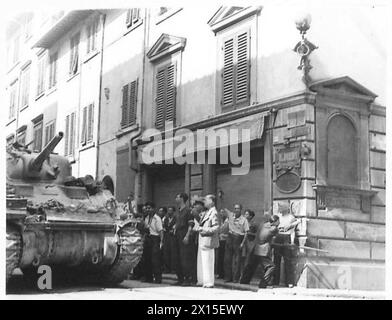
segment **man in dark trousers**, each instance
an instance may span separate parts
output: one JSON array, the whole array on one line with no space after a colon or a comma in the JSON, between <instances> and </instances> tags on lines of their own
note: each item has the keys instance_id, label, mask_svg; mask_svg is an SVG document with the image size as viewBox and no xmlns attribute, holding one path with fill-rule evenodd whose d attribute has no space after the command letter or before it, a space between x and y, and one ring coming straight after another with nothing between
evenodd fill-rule
<instances>
[{"instance_id":1,"label":"man in dark trousers","mask_svg":"<svg viewBox=\"0 0 392 320\"><path fill-rule=\"evenodd\" d=\"M153 282L155 279L155 283L162 283L162 271L161 250L163 243L163 230L161 218L156 214L155 205L151 202L147 202L146 205L147 216L145 219L145 226L147 230L147 234L145 239L144 254L145 259L144 266L145 282Z\"/></svg>"},{"instance_id":2,"label":"man in dark trousers","mask_svg":"<svg viewBox=\"0 0 392 320\"><path fill-rule=\"evenodd\" d=\"M246 218L242 215L242 206L239 204L234 204L234 213L226 209L225 210L228 216L228 225L229 229L225 247L224 266L225 266L224 273L225 281L228 282L235 281L233 282L238 282L241 274L241 244L243 241L245 235L249 230L248 222Z\"/></svg>"},{"instance_id":3,"label":"man in dark trousers","mask_svg":"<svg viewBox=\"0 0 392 320\"><path fill-rule=\"evenodd\" d=\"M193 242L191 236L194 225L194 217L192 216L190 208L187 206L188 196L186 193L178 193L175 200L178 206L178 210L175 216L176 223L175 224L175 240L177 261L176 262L176 271L178 279L176 285L181 285L188 286L196 282L193 276L194 265L196 264L194 251L196 250L194 240Z\"/></svg>"},{"instance_id":4,"label":"man in dark trousers","mask_svg":"<svg viewBox=\"0 0 392 320\"><path fill-rule=\"evenodd\" d=\"M175 211L175 207L172 206L168 207L166 216L163 219L164 241L163 245L163 249L164 267L165 271L171 273L175 271L175 265L176 263L174 251L175 249L175 240L174 233L175 219L174 215Z\"/></svg>"},{"instance_id":5,"label":"man in dark trousers","mask_svg":"<svg viewBox=\"0 0 392 320\"><path fill-rule=\"evenodd\" d=\"M241 279L240 283L245 284L249 284L259 264L263 265L262 266L261 271L261 279L259 283L259 288L265 288L273 285L273 281L275 266L271 258L271 243L272 239L278 232L279 218L274 215L274 219L269 219L261 223L257 231L256 236L255 243L250 256L247 264L244 269Z\"/></svg>"}]
</instances>

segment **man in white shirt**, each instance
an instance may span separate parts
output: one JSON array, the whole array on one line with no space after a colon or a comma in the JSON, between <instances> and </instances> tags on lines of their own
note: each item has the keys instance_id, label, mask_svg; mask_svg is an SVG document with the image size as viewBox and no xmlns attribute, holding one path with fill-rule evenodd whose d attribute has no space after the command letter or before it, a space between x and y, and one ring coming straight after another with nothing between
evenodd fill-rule
<instances>
[{"instance_id":1,"label":"man in white shirt","mask_svg":"<svg viewBox=\"0 0 392 320\"><path fill-rule=\"evenodd\" d=\"M275 238L274 242L279 245L274 248L274 261L275 267L274 285L280 285L280 277L281 269L280 269L282 257L283 257L285 276L285 285L292 288L295 284L295 260L295 248L289 245L294 244L295 232L296 226L301 222L291 213L289 203L279 203L278 207L279 227L278 225L279 233Z\"/></svg>"},{"instance_id":2,"label":"man in white shirt","mask_svg":"<svg viewBox=\"0 0 392 320\"><path fill-rule=\"evenodd\" d=\"M143 253L145 258L144 267L145 281L150 282L161 283L162 281L162 270L161 251L163 244L163 230L162 221L160 217L155 213L155 207L154 203L150 202L145 203L147 215L144 220L146 228L147 234L145 240Z\"/></svg>"}]
</instances>

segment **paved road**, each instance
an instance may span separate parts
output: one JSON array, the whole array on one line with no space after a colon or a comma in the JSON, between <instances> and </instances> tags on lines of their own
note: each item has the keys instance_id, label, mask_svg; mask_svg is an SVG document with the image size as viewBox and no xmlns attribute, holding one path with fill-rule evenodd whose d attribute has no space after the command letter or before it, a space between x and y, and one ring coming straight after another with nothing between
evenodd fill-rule
<instances>
[{"instance_id":1,"label":"paved road","mask_svg":"<svg viewBox=\"0 0 392 320\"><path fill-rule=\"evenodd\" d=\"M265 291L256 292L218 288L209 289L198 287L184 287L174 286L172 281L166 280L161 284L152 284L129 280L125 281L120 285L114 288L107 288L91 286L64 285L60 287L56 287L47 292L29 289L25 287L21 277L15 277L9 284L7 288L7 298L12 299L96 299L118 299L122 300L126 299L139 300L160 300L164 299L171 300L200 300L204 299L231 300L287 299L325 299L320 297L305 296L281 293L282 294Z\"/></svg>"}]
</instances>

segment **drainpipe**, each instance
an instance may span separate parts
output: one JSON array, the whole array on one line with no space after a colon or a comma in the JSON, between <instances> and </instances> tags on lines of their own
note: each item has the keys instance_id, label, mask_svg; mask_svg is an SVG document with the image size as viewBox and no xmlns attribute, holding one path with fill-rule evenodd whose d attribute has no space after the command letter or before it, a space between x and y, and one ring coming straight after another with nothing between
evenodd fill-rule
<instances>
[{"instance_id":1,"label":"drainpipe","mask_svg":"<svg viewBox=\"0 0 392 320\"><path fill-rule=\"evenodd\" d=\"M132 162L132 148L134 140L141 136L143 129L144 94L145 80L146 55L146 50L148 42L147 37L148 37L147 24L149 24L150 15L147 8L145 8L144 21L143 51L142 49L143 54L142 79L141 98L140 121L140 125L138 126L138 130L134 136L130 139L129 144L129 164L132 170L134 170L136 174L134 184L134 198L137 204L139 197L141 193L141 187L139 189L140 169L136 168L137 166L132 167L131 160Z\"/></svg>"},{"instance_id":2,"label":"drainpipe","mask_svg":"<svg viewBox=\"0 0 392 320\"><path fill-rule=\"evenodd\" d=\"M99 158L100 136L100 127L101 115L102 93L102 87L103 83L102 79L103 69L104 44L104 34L105 28L106 14L100 12L102 15L101 46L101 52L100 73L100 82L99 89L98 108L97 135L96 139L97 143L96 150L96 179L98 179L99 173Z\"/></svg>"}]
</instances>

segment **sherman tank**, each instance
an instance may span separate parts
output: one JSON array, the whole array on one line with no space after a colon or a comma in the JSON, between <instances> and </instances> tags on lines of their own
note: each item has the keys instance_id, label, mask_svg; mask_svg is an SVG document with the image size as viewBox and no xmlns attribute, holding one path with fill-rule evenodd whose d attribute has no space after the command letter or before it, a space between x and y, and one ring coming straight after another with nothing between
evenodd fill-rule
<instances>
[{"instance_id":1,"label":"sherman tank","mask_svg":"<svg viewBox=\"0 0 392 320\"><path fill-rule=\"evenodd\" d=\"M68 158L52 152L64 135L60 131L45 147L39 154L16 142L7 147L6 170L6 275L7 284L16 268L20 268L27 280L37 280L40 265L49 266L54 279L65 277L114 285L123 281L140 260L142 253L142 239L137 220L128 216L104 184L95 180L90 176L76 178L71 175L71 166Z\"/></svg>"}]
</instances>

